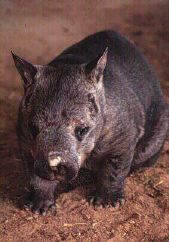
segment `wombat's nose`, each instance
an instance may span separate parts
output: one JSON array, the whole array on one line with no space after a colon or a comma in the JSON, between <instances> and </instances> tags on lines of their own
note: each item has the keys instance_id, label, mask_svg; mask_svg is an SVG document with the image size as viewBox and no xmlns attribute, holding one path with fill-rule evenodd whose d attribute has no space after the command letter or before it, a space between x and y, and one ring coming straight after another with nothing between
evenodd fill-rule
<instances>
[{"instance_id":1,"label":"wombat's nose","mask_svg":"<svg viewBox=\"0 0 169 242\"><path fill-rule=\"evenodd\" d=\"M59 175L57 176L65 177L66 179L67 172L68 170L66 166L62 164L59 164L54 171L56 172L54 172L56 176Z\"/></svg>"},{"instance_id":2,"label":"wombat's nose","mask_svg":"<svg viewBox=\"0 0 169 242\"><path fill-rule=\"evenodd\" d=\"M54 169L55 171L55 166L56 168L61 161L61 157L59 156L54 156L56 157L49 156L49 164L52 170Z\"/></svg>"},{"instance_id":3,"label":"wombat's nose","mask_svg":"<svg viewBox=\"0 0 169 242\"><path fill-rule=\"evenodd\" d=\"M63 165L61 162L62 160L60 156L56 156L56 153L52 152L51 154L50 152L48 158L50 167L54 174L56 178L57 179L61 180L66 179L67 174L68 170L67 172L67 168L64 163Z\"/></svg>"},{"instance_id":4,"label":"wombat's nose","mask_svg":"<svg viewBox=\"0 0 169 242\"><path fill-rule=\"evenodd\" d=\"M68 178L68 168L64 165L60 163L59 165L55 167L51 167L52 170L54 175L55 179L59 181L66 181Z\"/></svg>"},{"instance_id":5,"label":"wombat's nose","mask_svg":"<svg viewBox=\"0 0 169 242\"><path fill-rule=\"evenodd\" d=\"M49 152L48 156L48 160L51 171L52 170L56 180L71 180L77 175L78 171L77 163L76 160L69 160L69 162L64 160L65 159L60 157L62 156L58 156L56 152Z\"/></svg>"}]
</instances>

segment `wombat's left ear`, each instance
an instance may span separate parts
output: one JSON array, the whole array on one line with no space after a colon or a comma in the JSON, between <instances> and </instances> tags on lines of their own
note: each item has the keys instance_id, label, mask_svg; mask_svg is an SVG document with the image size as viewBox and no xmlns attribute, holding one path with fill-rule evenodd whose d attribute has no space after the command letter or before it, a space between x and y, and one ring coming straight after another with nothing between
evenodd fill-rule
<instances>
[{"instance_id":1,"label":"wombat's left ear","mask_svg":"<svg viewBox=\"0 0 169 242\"><path fill-rule=\"evenodd\" d=\"M35 80L34 78L37 72L37 70L35 66L21 58L11 51L12 55L12 56L14 60L15 65L22 78L24 82L24 87L27 87L31 85Z\"/></svg>"},{"instance_id":2,"label":"wombat's left ear","mask_svg":"<svg viewBox=\"0 0 169 242\"><path fill-rule=\"evenodd\" d=\"M104 70L106 66L107 62L108 51L108 47L106 47L106 48L102 54L98 56L92 61L86 65L86 73L91 77L89 78L95 81L98 82L101 80L102 80Z\"/></svg>"}]
</instances>

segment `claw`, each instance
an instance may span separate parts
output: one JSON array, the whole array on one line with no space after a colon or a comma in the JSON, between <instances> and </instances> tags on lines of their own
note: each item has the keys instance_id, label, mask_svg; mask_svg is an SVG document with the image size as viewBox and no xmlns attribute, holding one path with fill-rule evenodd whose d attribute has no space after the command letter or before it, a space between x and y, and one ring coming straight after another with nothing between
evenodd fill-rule
<instances>
[{"instance_id":1,"label":"claw","mask_svg":"<svg viewBox=\"0 0 169 242\"><path fill-rule=\"evenodd\" d=\"M28 203L24 205L24 209L27 211L32 211L35 215L39 215L40 214L44 216L48 213L49 210L52 215L56 215L56 207L54 203L53 205L53 203L49 201L45 201L37 202L34 204L33 203L29 201L30 202L26 202Z\"/></svg>"},{"instance_id":2,"label":"claw","mask_svg":"<svg viewBox=\"0 0 169 242\"><path fill-rule=\"evenodd\" d=\"M123 198L121 199L120 200L120 205L123 206L124 206L125 202L125 199Z\"/></svg>"},{"instance_id":3,"label":"claw","mask_svg":"<svg viewBox=\"0 0 169 242\"><path fill-rule=\"evenodd\" d=\"M41 213L44 217L47 213L44 209Z\"/></svg>"},{"instance_id":4,"label":"claw","mask_svg":"<svg viewBox=\"0 0 169 242\"><path fill-rule=\"evenodd\" d=\"M99 197L95 197L94 202L94 206L96 207L103 206L103 199Z\"/></svg>"},{"instance_id":5,"label":"claw","mask_svg":"<svg viewBox=\"0 0 169 242\"><path fill-rule=\"evenodd\" d=\"M124 205L125 201L126 200L122 197L116 197L116 199L113 195L112 197L104 195L102 199L102 197L98 195L95 195L91 197L89 201L89 204L94 206L96 208L100 208L98 209L105 208L110 208L112 206L116 208L117 209L119 209L119 207Z\"/></svg>"},{"instance_id":6,"label":"claw","mask_svg":"<svg viewBox=\"0 0 169 242\"><path fill-rule=\"evenodd\" d=\"M125 199L123 198L119 198L119 200L118 198L116 202L115 200L112 204L113 207L117 209L118 209L125 204Z\"/></svg>"},{"instance_id":7,"label":"claw","mask_svg":"<svg viewBox=\"0 0 169 242\"><path fill-rule=\"evenodd\" d=\"M89 201L89 204L92 205L94 204L94 200L95 198L96 197L92 196Z\"/></svg>"},{"instance_id":8,"label":"claw","mask_svg":"<svg viewBox=\"0 0 169 242\"><path fill-rule=\"evenodd\" d=\"M51 214L55 216L57 211L56 210L56 206L55 205L51 205L50 210Z\"/></svg>"},{"instance_id":9,"label":"claw","mask_svg":"<svg viewBox=\"0 0 169 242\"><path fill-rule=\"evenodd\" d=\"M33 206L32 211L35 215L39 215L40 213L40 208L34 207Z\"/></svg>"},{"instance_id":10,"label":"claw","mask_svg":"<svg viewBox=\"0 0 169 242\"><path fill-rule=\"evenodd\" d=\"M51 214L55 215L56 213L56 206L53 204L46 203L46 205L45 202L37 205L36 205L32 208L32 212L35 214L39 215L40 214L44 216L48 213L48 210Z\"/></svg>"},{"instance_id":11,"label":"claw","mask_svg":"<svg viewBox=\"0 0 169 242\"><path fill-rule=\"evenodd\" d=\"M29 202L30 203L25 204L24 207L24 208L26 211L30 211L32 209L33 205L33 204Z\"/></svg>"},{"instance_id":12,"label":"claw","mask_svg":"<svg viewBox=\"0 0 169 242\"><path fill-rule=\"evenodd\" d=\"M115 209L119 209L120 205L120 203L118 202L113 202L112 205Z\"/></svg>"},{"instance_id":13,"label":"claw","mask_svg":"<svg viewBox=\"0 0 169 242\"><path fill-rule=\"evenodd\" d=\"M89 204L94 206L96 209L96 207L99 208L103 208L103 202L102 198L96 196L92 196L89 201Z\"/></svg>"}]
</instances>

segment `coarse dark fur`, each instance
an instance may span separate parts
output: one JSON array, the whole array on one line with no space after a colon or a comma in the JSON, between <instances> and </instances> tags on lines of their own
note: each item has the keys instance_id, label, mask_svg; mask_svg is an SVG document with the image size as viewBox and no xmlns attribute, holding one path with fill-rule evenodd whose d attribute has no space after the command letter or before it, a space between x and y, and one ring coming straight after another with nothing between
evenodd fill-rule
<instances>
[{"instance_id":1,"label":"coarse dark fur","mask_svg":"<svg viewBox=\"0 0 169 242\"><path fill-rule=\"evenodd\" d=\"M96 188L91 200L94 205L113 205L122 204L124 200L124 182L129 172L143 166L148 166L155 163L163 147L168 128L168 105L163 96L157 77L148 62L135 45L114 31L103 31L88 37L67 49L47 65L42 66L30 64L13 53L13 57L17 68L24 82L24 88L25 92L20 105L19 112L17 130L21 153L32 188L32 211L44 214L51 208L53 209L58 192L57 187L60 182L69 182L76 178L81 168L85 166L92 171L95 176ZM54 168L49 162L59 162Z\"/></svg>"}]
</instances>

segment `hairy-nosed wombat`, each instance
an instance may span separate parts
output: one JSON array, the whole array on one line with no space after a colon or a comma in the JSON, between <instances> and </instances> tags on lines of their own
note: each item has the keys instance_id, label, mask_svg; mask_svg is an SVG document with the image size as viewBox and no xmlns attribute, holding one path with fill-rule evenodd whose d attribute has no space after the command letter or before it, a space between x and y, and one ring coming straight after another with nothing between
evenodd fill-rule
<instances>
[{"instance_id":1,"label":"hairy-nosed wombat","mask_svg":"<svg viewBox=\"0 0 169 242\"><path fill-rule=\"evenodd\" d=\"M103 31L88 37L64 51L46 66L34 65L13 54L15 64L23 80L24 88L24 95L20 104L17 131L22 157L29 175L32 188L32 210L37 213L45 214L47 210L54 207L59 182L71 181L77 177L80 168L87 164L96 176L96 191L91 201L96 205L121 204L124 200L124 180L131 170L143 166L148 166L155 163L162 149L168 131L168 105L164 99L157 77L145 58L134 44L114 31Z\"/></svg>"}]
</instances>

